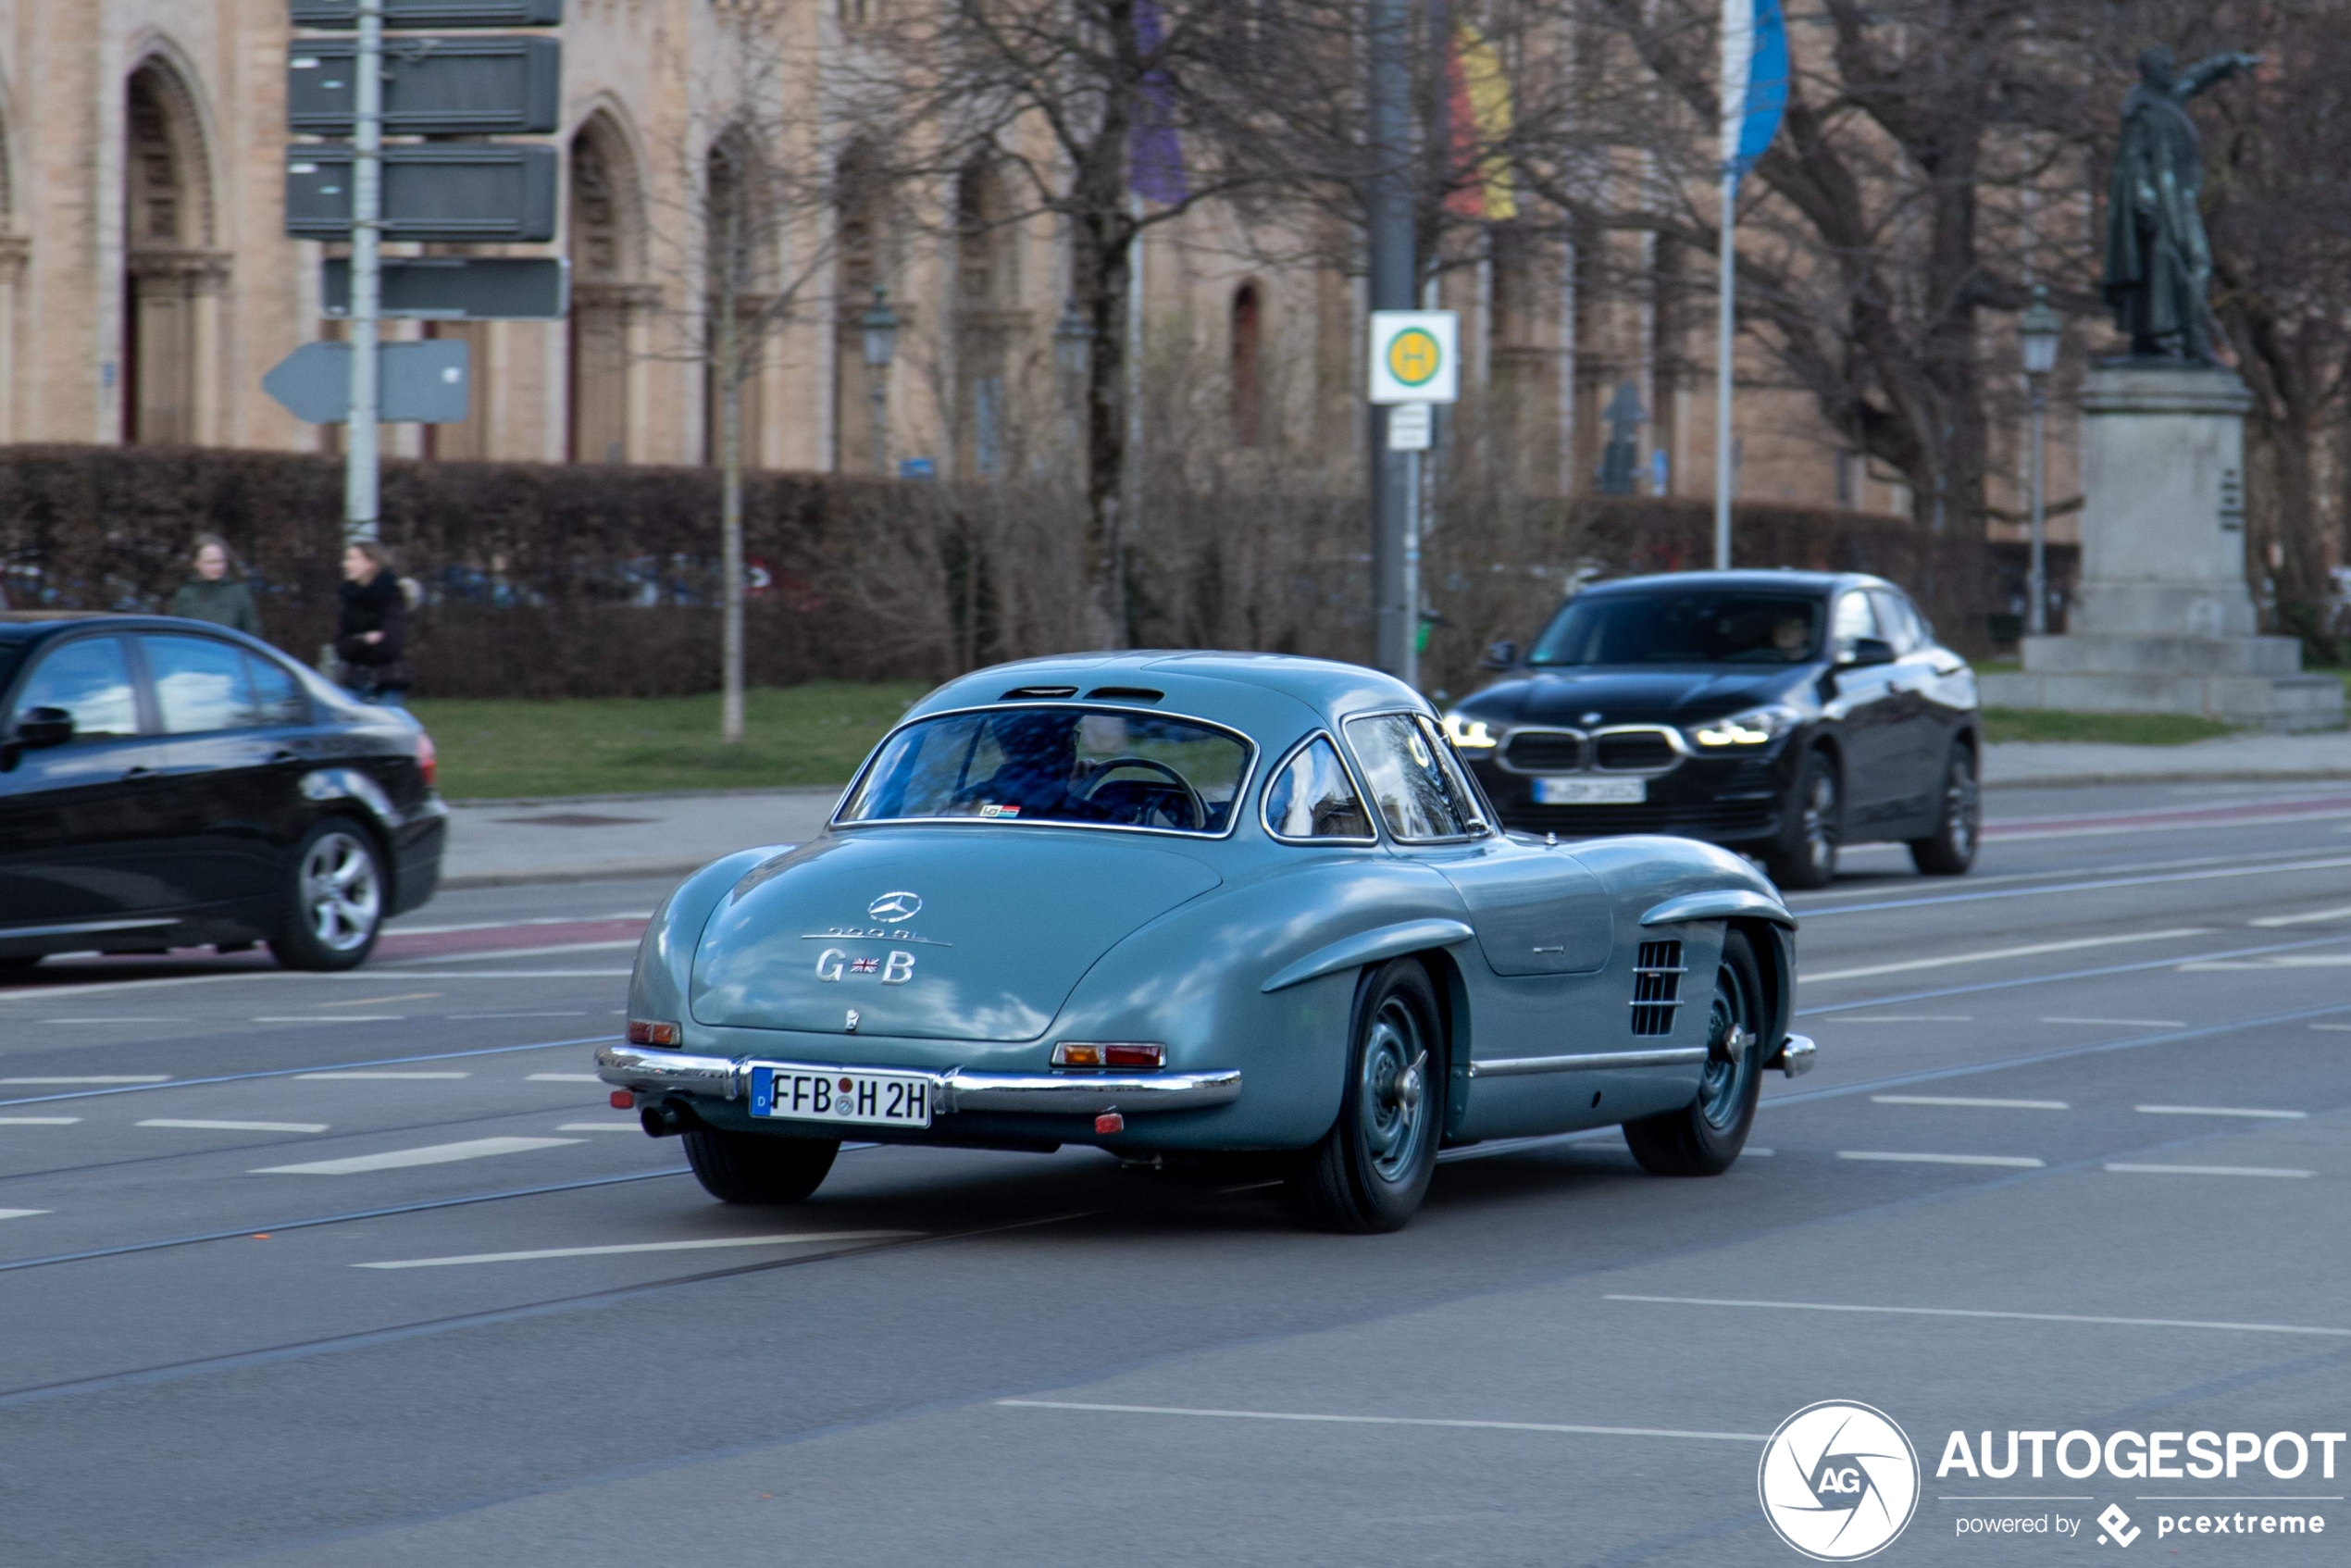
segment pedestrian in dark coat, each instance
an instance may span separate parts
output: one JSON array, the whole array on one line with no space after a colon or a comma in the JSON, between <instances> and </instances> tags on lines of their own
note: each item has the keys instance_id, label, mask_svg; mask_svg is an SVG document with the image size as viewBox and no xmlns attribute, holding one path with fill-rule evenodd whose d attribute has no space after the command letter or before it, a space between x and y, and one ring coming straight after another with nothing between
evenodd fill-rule
<instances>
[{"instance_id":1,"label":"pedestrian in dark coat","mask_svg":"<svg viewBox=\"0 0 2351 1568\"><path fill-rule=\"evenodd\" d=\"M191 558L191 579L174 592L168 608L168 615L227 627L257 638L262 635L257 608L248 584L231 578L231 558L225 541L214 534L198 535Z\"/></svg>"},{"instance_id":2,"label":"pedestrian in dark coat","mask_svg":"<svg viewBox=\"0 0 2351 1568\"><path fill-rule=\"evenodd\" d=\"M406 653L408 605L404 591L381 545L371 540L348 543L342 558L343 577L335 651L343 667L343 685L363 702L404 708L404 693L414 681Z\"/></svg>"}]
</instances>

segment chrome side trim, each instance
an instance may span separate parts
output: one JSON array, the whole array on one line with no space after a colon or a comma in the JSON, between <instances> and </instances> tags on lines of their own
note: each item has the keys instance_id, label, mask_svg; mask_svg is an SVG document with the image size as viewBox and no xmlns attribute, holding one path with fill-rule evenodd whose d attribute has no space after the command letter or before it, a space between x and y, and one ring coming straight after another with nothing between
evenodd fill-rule
<instances>
[{"instance_id":1,"label":"chrome side trim","mask_svg":"<svg viewBox=\"0 0 2351 1568\"><path fill-rule=\"evenodd\" d=\"M869 1064L854 1066L754 1058L737 1060L624 1046L605 1046L596 1052L598 1076L609 1084L643 1092L675 1092L733 1100L743 1097L753 1065L825 1074L859 1071L913 1074L928 1079L937 1113L988 1110L1044 1114L1099 1114L1114 1109L1128 1114L1195 1109L1228 1103L1241 1096L1243 1074L1238 1069L1143 1075L994 1073L955 1069L942 1073Z\"/></svg>"},{"instance_id":2,"label":"chrome side trim","mask_svg":"<svg viewBox=\"0 0 2351 1568\"><path fill-rule=\"evenodd\" d=\"M1681 895L1651 907L1639 917L1643 927L1742 916L1766 919L1792 930L1797 927L1797 918L1778 900L1761 892L1744 889L1720 889Z\"/></svg>"},{"instance_id":3,"label":"chrome side trim","mask_svg":"<svg viewBox=\"0 0 2351 1568\"><path fill-rule=\"evenodd\" d=\"M1472 1078L1517 1076L1545 1074L1698 1064L1706 1060L1709 1052L1704 1046L1646 1051L1473 1061L1468 1071Z\"/></svg>"},{"instance_id":4,"label":"chrome side trim","mask_svg":"<svg viewBox=\"0 0 2351 1568\"><path fill-rule=\"evenodd\" d=\"M740 1097L742 1087L737 1062L728 1058L686 1054L671 1050L604 1045L596 1053L597 1075L603 1082L641 1091L690 1093L729 1100Z\"/></svg>"},{"instance_id":5,"label":"chrome side trim","mask_svg":"<svg viewBox=\"0 0 2351 1568\"><path fill-rule=\"evenodd\" d=\"M1271 993L1340 970L1358 967L1428 948L1451 946L1474 939L1474 929L1462 921L1433 917L1380 927L1328 945L1304 956L1275 973L1261 987L1263 993Z\"/></svg>"},{"instance_id":6,"label":"chrome side trim","mask_svg":"<svg viewBox=\"0 0 2351 1568\"><path fill-rule=\"evenodd\" d=\"M1810 1038L1799 1034L1790 1034L1782 1048L1764 1064L1766 1068L1778 1067L1789 1079L1800 1076L1809 1072L1815 1064L1817 1052L1815 1042Z\"/></svg>"},{"instance_id":7,"label":"chrome side trim","mask_svg":"<svg viewBox=\"0 0 2351 1568\"><path fill-rule=\"evenodd\" d=\"M169 927L181 923L178 916L73 923L34 927L0 927L0 940L24 938L79 935Z\"/></svg>"}]
</instances>

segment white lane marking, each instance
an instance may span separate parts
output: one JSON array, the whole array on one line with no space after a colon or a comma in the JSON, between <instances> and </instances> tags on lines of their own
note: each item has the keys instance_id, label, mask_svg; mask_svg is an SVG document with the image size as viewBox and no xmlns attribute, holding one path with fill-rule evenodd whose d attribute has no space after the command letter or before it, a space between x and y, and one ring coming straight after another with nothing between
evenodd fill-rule
<instances>
[{"instance_id":1,"label":"white lane marking","mask_svg":"<svg viewBox=\"0 0 2351 1568\"><path fill-rule=\"evenodd\" d=\"M536 1082L582 1083L599 1083L603 1081L597 1075L591 1073L541 1072L529 1075L526 1081Z\"/></svg>"},{"instance_id":2,"label":"white lane marking","mask_svg":"<svg viewBox=\"0 0 2351 1568\"><path fill-rule=\"evenodd\" d=\"M387 937L442 934L546 926L588 925L626 920L650 921L653 911L631 911L602 915L559 915L497 921L433 925L387 924L384 933Z\"/></svg>"},{"instance_id":3,"label":"white lane marking","mask_svg":"<svg viewBox=\"0 0 2351 1568\"><path fill-rule=\"evenodd\" d=\"M2020 1168L2043 1168L2045 1162L2033 1157L1893 1151L1837 1151L1837 1157L1843 1160L1867 1162L1926 1164Z\"/></svg>"},{"instance_id":4,"label":"white lane marking","mask_svg":"<svg viewBox=\"0 0 2351 1568\"><path fill-rule=\"evenodd\" d=\"M169 1075L118 1075L113 1076L22 1076L0 1077L0 1086L77 1086L155 1084L171 1081Z\"/></svg>"},{"instance_id":5,"label":"white lane marking","mask_svg":"<svg viewBox=\"0 0 2351 1568\"><path fill-rule=\"evenodd\" d=\"M153 1118L138 1121L135 1126L142 1127L311 1134L321 1133L330 1130L330 1124L173 1118Z\"/></svg>"},{"instance_id":6,"label":"white lane marking","mask_svg":"<svg viewBox=\"0 0 2351 1568\"><path fill-rule=\"evenodd\" d=\"M2313 1030L2336 1032L2351 1032L2351 1024L2314 1023L2307 1026Z\"/></svg>"},{"instance_id":7,"label":"white lane marking","mask_svg":"<svg viewBox=\"0 0 2351 1568\"><path fill-rule=\"evenodd\" d=\"M375 1270L393 1270L583 1257L906 1238L925 1233L898 1230L868 1230L715 1238L652 1243L604 1245L488 1253L356 1263L349 1266Z\"/></svg>"},{"instance_id":8,"label":"white lane marking","mask_svg":"<svg viewBox=\"0 0 2351 1568\"><path fill-rule=\"evenodd\" d=\"M582 1132L596 1133L621 1133L642 1134L642 1124L633 1121L626 1122L601 1121L597 1122L578 1122L562 1124L554 1130L564 1133Z\"/></svg>"},{"instance_id":9,"label":"white lane marking","mask_svg":"<svg viewBox=\"0 0 2351 1568\"><path fill-rule=\"evenodd\" d=\"M464 1013L445 1014L450 1020L479 1020L567 1017L581 1017L590 1015L585 1009L573 1011L515 1012Z\"/></svg>"},{"instance_id":10,"label":"white lane marking","mask_svg":"<svg viewBox=\"0 0 2351 1568\"><path fill-rule=\"evenodd\" d=\"M2351 905L2295 915L2264 917L2253 919L2248 924L2257 927L2271 928L2308 923L2315 923L2351 919Z\"/></svg>"},{"instance_id":11,"label":"white lane marking","mask_svg":"<svg viewBox=\"0 0 2351 1568\"><path fill-rule=\"evenodd\" d=\"M2126 1163L2108 1163L2103 1169L2117 1173L2287 1178L2310 1178L2317 1173L2309 1170L2283 1168L2220 1166Z\"/></svg>"},{"instance_id":12,"label":"white lane marking","mask_svg":"<svg viewBox=\"0 0 2351 1568\"><path fill-rule=\"evenodd\" d=\"M1824 982L2119 945L2181 939L2212 933L2209 927L2183 927L2025 945L1925 959L1918 959L1811 974L1798 973L1799 982Z\"/></svg>"},{"instance_id":13,"label":"white lane marking","mask_svg":"<svg viewBox=\"0 0 2351 1568\"><path fill-rule=\"evenodd\" d=\"M2280 864L2234 865L2209 870L2108 878L2030 888L1928 896L1823 908L1805 907L1800 913L1807 918L1931 905L2050 895L2184 881L2283 874L2351 866L2351 858L2332 858Z\"/></svg>"},{"instance_id":14,"label":"white lane marking","mask_svg":"<svg viewBox=\"0 0 2351 1568\"><path fill-rule=\"evenodd\" d=\"M1889 1023L1944 1023L1974 1022L1972 1015L1918 1015L1840 1014L1833 1020L1840 1022Z\"/></svg>"},{"instance_id":15,"label":"white lane marking","mask_svg":"<svg viewBox=\"0 0 2351 1568\"><path fill-rule=\"evenodd\" d=\"M578 1143L578 1139L503 1137L484 1139L318 1162L256 1169L247 1174L292 1174L343 1175L451 1163L516 1152L530 1151Z\"/></svg>"},{"instance_id":16,"label":"white lane marking","mask_svg":"<svg viewBox=\"0 0 2351 1568\"><path fill-rule=\"evenodd\" d=\"M2048 1024L2058 1024L2164 1028L2183 1028L2186 1027L2183 1021L2110 1017L2044 1016L2039 1021Z\"/></svg>"},{"instance_id":17,"label":"white lane marking","mask_svg":"<svg viewBox=\"0 0 2351 1568\"><path fill-rule=\"evenodd\" d=\"M2070 1103L2061 1101L1920 1095L1881 1094L1870 1097L1873 1102L1886 1104L1978 1108L2004 1108L2057 1111L2070 1110Z\"/></svg>"},{"instance_id":18,"label":"white lane marking","mask_svg":"<svg viewBox=\"0 0 2351 1568\"><path fill-rule=\"evenodd\" d=\"M27 1217L47 1213L52 1211L34 1209L7 1208L0 1210L0 1220Z\"/></svg>"},{"instance_id":19,"label":"white lane marking","mask_svg":"<svg viewBox=\"0 0 2351 1568\"><path fill-rule=\"evenodd\" d=\"M2139 1114L2183 1115L2197 1115L2268 1119L2307 1119L2307 1114L2304 1111L2141 1104L2133 1108Z\"/></svg>"},{"instance_id":20,"label":"white lane marking","mask_svg":"<svg viewBox=\"0 0 2351 1568\"><path fill-rule=\"evenodd\" d=\"M294 1074L295 1081L394 1080L456 1080L468 1078L471 1075L466 1071L385 1071L343 1070Z\"/></svg>"},{"instance_id":21,"label":"white lane marking","mask_svg":"<svg viewBox=\"0 0 2351 1568\"><path fill-rule=\"evenodd\" d=\"M1177 1407L1015 1399L994 1400L999 1407L1126 1414L1175 1416L1318 1424L1431 1427L1575 1435L1630 1437L1760 1443L1768 1438L1762 1434L1542 1423Z\"/></svg>"},{"instance_id":22,"label":"white lane marking","mask_svg":"<svg viewBox=\"0 0 2351 1568\"><path fill-rule=\"evenodd\" d=\"M405 1015L363 1014L315 1014L311 1015L268 1015L253 1017L252 1022L263 1024L341 1024L384 1021L404 1021Z\"/></svg>"},{"instance_id":23,"label":"white lane marking","mask_svg":"<svg viewBox=\"0 0 2351 1568\"><path fill-rule=\"evenodd\" d=\"M2351 953L2327 954L2278 954L2254 960L2216 960L2185 962L2178 966L2181 972L2193 972L2235 970L2257 970L2300 967L2338 967L2351 965Z\"/></svg>"},{"instance_id":24,"label":"white lane marking","mask_svg":"<svg viewBox=\"0 0 2351 1568\"><path fill-rule=\"evenodd\" d=\"M442 992L414 992L364 999L359 999L322 1003L325 1007L339 1008L392 1003L421 1000L431 1000L441 998Z\"/></svg>"},{"instance_id":25,"label":"white lane marking","mask_svg":"<svg viewBox=\"0 0 2351 1568\"><path fill-rule=\"evenodd\" d=\"M637 938L625 940L599 941L489 951L476 954L461 953L442 953L380 964L378 967L403 970L413 964L496 961L524 958L557 956L585 952L637 949L641 944Z\"/></svg>"},{"instance_id":26,"label":"white lane marking","mask_svg":"<svg viewBox=\"0 0 2351 1568\"><path fill-rule=\"evenodd\" d=\"M2208 1330L2340 1338L2351 1338L2351 1328L2283 1325L2217 1320L2187 1320L2010 1311L1810 1302L1760 1300L1691 1298L1631 1294L1610 1294L1605 1300L1647 1304L1665 1304L1843 1313L1905 1315L2125 1326Z\"/></svg>"},{"instance_id":27,"label":"white lane marking","mask_svg":"<svg viewBox=\"0 0 2351 1568\"><path fill-rule=\"evenodd\" d=\"M71 1116L0 1116L0 1126L62 1126L78 1124L82 1118Z\"/></svg>"}]
</instances>

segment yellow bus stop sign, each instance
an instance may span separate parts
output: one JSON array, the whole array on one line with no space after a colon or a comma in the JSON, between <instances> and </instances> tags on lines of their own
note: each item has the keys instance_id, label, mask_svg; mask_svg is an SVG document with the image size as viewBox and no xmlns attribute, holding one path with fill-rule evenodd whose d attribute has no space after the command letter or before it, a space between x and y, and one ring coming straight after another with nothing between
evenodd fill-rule
<instances>
[{"instance_id":1,"label":"yellow bus stop sign","mask_svg":"<svg viewBox=\"0 0 2351 1568\"><path fill-rule=\"evenodd\" d=\"M1458 398L1457 317L1451 312L1375 312L1372 317L1370 401L1375 404L1424 403L1452 403Z\"/></svg>"}]
</instances>

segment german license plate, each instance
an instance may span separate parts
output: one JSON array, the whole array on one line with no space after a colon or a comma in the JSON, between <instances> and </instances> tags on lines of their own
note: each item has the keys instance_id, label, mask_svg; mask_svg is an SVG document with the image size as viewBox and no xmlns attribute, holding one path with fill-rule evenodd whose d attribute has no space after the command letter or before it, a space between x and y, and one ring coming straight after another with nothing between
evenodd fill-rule
<instances>
[{"instance_id":1,"label":"german license plate","mask_svg":"<svg viewBox=\"0 0 2351 1568\"><path fill-rule=\"evenodd\" d=\"M1646 779L1640 778L1537 778L1533 782L1533 794L1536 803L1553 805L1616 804L1642 803L1646 799Z\"/></svg>"},{"instance_id":2,"label":"german license plate","mask_svg":"<svg viewBox=\"0 0 2351 1568\"><path fill-rule=\"evenodd\" d=\"M777 1117L797 1120L927 1128L931 1125L930 1079L923 1075L756 1066L753 1067L751 1112L754 1117Z\"/></svg>"}]
</instances>

